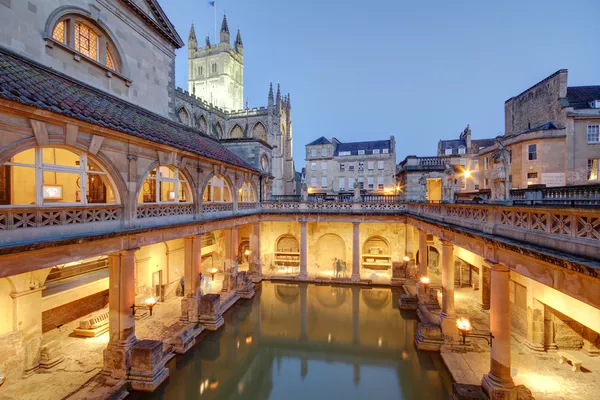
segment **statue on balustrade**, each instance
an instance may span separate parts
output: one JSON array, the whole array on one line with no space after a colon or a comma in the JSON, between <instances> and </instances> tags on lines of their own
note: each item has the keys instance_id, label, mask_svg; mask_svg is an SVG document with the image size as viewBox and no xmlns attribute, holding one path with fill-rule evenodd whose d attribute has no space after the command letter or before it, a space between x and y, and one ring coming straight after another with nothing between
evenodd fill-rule
<instances>
[{"instance_id":1,"label":"statue on balustrade","mask_svg":"<svg viewBox=\"0 0 600 400\"><path fill-rule=\"evenodd\" d=\"M443 186L442 201L449 203L454 203L454 197L456 190L456 178L454 168L450 165L446 165L446 168L444 172L443 182Z\"/></svg>"},{"instance_id":2,"label":"statue on balustrade","mask_svg":"<svg viewBox=\"0 0 600 400\"><path fill-rule=\"evenodd\" d=\"M508 169L510 153L502 144L498 139L497 141L497 150L495 150L491 157L492 168L491 169L491 179L492 183L491 188L491 200L495 202L500 202L509 200L509 194Z\"/></svg>"}]
</instances>

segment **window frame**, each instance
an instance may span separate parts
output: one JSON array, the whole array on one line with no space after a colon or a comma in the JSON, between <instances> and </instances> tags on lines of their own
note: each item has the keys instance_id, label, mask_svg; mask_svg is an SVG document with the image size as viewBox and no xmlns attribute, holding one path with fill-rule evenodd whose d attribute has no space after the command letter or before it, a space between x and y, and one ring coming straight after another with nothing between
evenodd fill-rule
<instances>
[{"instance_id":1,"label":"window frame","mask_svg":"<svg viewBox=\"0 0 600 400\"><path fill-rule=\"evenodd\" d=\"M25 149L13 155L11 158L31 149L34 149L34 163L30 164L8 161L0 165L0 168L4 166L30 168L34 169L35 183L35 204L12 204L0 205L0 208L31 208L50 207L54 208L73 207L102 206L116 206L121 205L121 200L114 181L112 177L100 163L92 158L86 153L70 148L59 146L40 146L32 148ZM80 196L81 201L77 202L52 202L44 201L43 195L44 177L44 172L79 174ZM97 175L105 177L114 197L115 202L96 203L98 202L88 202L88 175ZM73 167L61 165L43 163L43 149L61 149L70 152L79 156L79 167ZM97 171L89 170L91 160L101 170ZM87 195L82 196L83 192Z\"/></svg>"},{"instance_id":2,"label":"window frame","mask_svg":"<svg viewBox=\"0 0 600 400\"><path fill-rule=\"evenodd\" d=\"M190 184L183 174L181 178L180 176L181 171L177 167L169 165L159 165L147 172L137 197L137 205L162 204L162 205L177 204L193 204L193 192ZM156 182L154 186L155 196L155 202L140 202L139 199L142 194L147 180L153 180ZM174 197L174 201L165 201L161 200L161 182L170 183L174 183L173 187ZM190 199L186 201L178 201L179 191L179 184L184 183L184 190L185 196ZM168 168L174 172L174 176L173 178L161 176L160 168L164 167ZM205 189L211 187L214 176L212 176ZM151 177L151 173L156 171L156 175ZM213 200L209 202L215 202Z\"/></svg>"},{"instance_id":3,"label":"window frame","mask_svg":"<svg viewBox=\"0 0 600 400\"><path fill-rule=\"evenodd\" d=\"M535 144L527 144L527 151L528 157L527 161L537 161L537 143L533 143ZM535 146L535 150L533 151L531 151L531 146ZM533 154L533 159L532 157Z\"/></svg>"},{"instance_id":4,"label":"window frame","mask_svg":"<svg viewBox=\"0 0 600 400\"><path fill-rule=\"evenodd\" d=\"M589 144L593 144L600 143L600 125L596 124L592 125L587 125L587 143ZM596 136L596 140L590 140L590 128L595 128L596 131L591 133L591 134Z\"/></svg>"}]
</instances>

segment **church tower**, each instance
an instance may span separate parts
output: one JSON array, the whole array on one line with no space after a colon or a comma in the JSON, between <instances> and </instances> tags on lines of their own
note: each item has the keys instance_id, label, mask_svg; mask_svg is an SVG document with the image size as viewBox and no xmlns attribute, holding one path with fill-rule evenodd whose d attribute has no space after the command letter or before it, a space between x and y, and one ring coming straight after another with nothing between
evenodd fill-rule
<instances>
[{"instance_id":1,"label":"church tower","mask_svg":"<svg viewBox=\"0 0 600 400\"><path fill-rule=\"evenodd\" d=\"M218 44L211 44L208 38L204 47L198 47L193 24L188 41L188 90L203 100L227 111L243 110L243 46L240 32L238 31L234 46L230 45L230 33L226 16L224 15L221 26Z\"/></svg>"}]
</instances>

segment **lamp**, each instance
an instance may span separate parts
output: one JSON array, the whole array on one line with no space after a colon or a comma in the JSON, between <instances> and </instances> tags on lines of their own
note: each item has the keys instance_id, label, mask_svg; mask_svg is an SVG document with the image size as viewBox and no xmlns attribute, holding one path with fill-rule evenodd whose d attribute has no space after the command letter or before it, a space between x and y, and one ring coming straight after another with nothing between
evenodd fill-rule
<instances>
[{"instance_id":1,"label":"lamp","mask_svg":"<svg viewBox=\"0 0 600 400\"><path fill-rule=\"evenodd\" d=\"M245 257L246 256L249 256L251 253L252 252L248 249L247 248L244 252Z\"/></svg>"},{"instance_id":2,"label":"lamp","mask_svg":"<svg viewBox=\"0 0 600 400\"><path fill-rule=\"evenodd\" d=\"M466 179L467 177L467 179L471 177L471 171L469 170L464 170L463 174Z\"/></svg>"},{"instance_id":3,"label":"lamp","mask_svg":"<svg viewBox=\"0 0 600 400\"><path fill-rule=\"evenodd\" d=\"M427 287L428 287L431 281L431 279L430 278L426 276L422 276L420 279L420 283L423 285L425 292L427 291Z\"/></svg>"},{"instance_id":4,"label":"lamp","mask_svg":"<svg viewBox=\"0 0 600 400\"><path fill-rule=\"evenodd\" d=\"M462 344L465 345L466 343L466 337L472 337L485 339L488 343L491 348L492 346L492 342L494 337L492 333L486 334L478 334L472 333L472 326L469 320L465 317L459 317L456 322L457 327L460 332L462 336Z\"/></svg>"},{"instance_id":5,"label":"lamp","mask_svg":"<svg viewBox=\"0 0 600 400\"><path fill-rule=\"evenodd\" d=\"M136 310L139 309L145 309L149 310L150 314L151 317L152 315L152 311L157 302L157 298L151 297L144 300L144 305L137 305L133 304L131 307L133 316L135 316Z\"/></svg>"},{"instance_id":6,"label":"lamp","mask_svg":"<svg viewBox=\"0 0 600 400\"><path fill-rule=\"evenodd\" d=\"M214 278L215 274L219 271L215 268L213 268L209 270L209 272L211 275L211 280L214 281Z\"/></svg>"}]
</instances>

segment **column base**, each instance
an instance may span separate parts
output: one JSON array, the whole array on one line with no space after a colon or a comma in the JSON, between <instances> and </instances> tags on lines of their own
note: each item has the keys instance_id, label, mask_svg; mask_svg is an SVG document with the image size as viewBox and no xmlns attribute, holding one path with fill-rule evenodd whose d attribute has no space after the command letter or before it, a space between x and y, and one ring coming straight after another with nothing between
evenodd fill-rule
<instances>
[{"instance_id":1,"label":"column base","mask_svg":"<svg viewBox=\"0 0 600 400\"><path fill-rule=\"evenodd\" d=\"M501 379L497 377L490 372L483 377L481 385L485 393L489 396L490 400L516 400L516 389L514 383L512 379L508 380Z\"/></svg>"},{"instance_id":2,"label":"column base","mask_svg":"<svg viewBox=\"0 0 600 400\"><path fill-rule=\"evenodd\" d=\"M166 361L170 358L163 351L163 342L159 340L141 340L134 345L131 350L131 367L129 377L130 384L134 390L150 392L154 391L169 377L169 370L165 366Z\"/></svg>"},{"instance_id":3,"label":"column base","mask_svg":"<svg viewBox=\"0 0 600 400\"><path fill-rule=\"evenodd\" d=\"M245 271L238 273L237 282L236 294L241 298L245 299L249 299L253 298L255 294L253 282L250 279Z\"/></svg>"},{"instance_id":4,"label":"column base","mask_svg":"<svg viewBox=\"0 0 600 400\"><path fill-rule=\"evenodd\" d=\"M361 279L360 274L352 274L351 277L351 282L359 282Z\"/></svg>"},{"instance_id":5,"label":"column base","mask_svg":"<svg viewBox=\"0 0 600 400\"><path fill-rule=\"evenodd\" d=\"M391 283L392 286L401 286L405 284L406 283L406 279L404 278L392 278L390 283Z\"/></svg>"},{"instance_id":6,"label":"column base","mask_svg":"<svg viewBox=\"0 0 600 400\"><path fill-rule=\"evenodd\" d=\"M525 341L525 346L531 350L533 351L540 352L545 352L546 350L544 345L542 344L536 343L532 343L528 341Z\"/></svg>"},{"instance_id":7,"label":"column base","mask_svg":"<svg viewBox=\"0 0 600 400\"><path fill-rule=\"evenodd\" d=\"M211 331L215 331L219 329L223 326L224 322L221 311L220 296L219 294L209 294L202 296L201 301L199 317L199 321L202 326L206 329Z\"/></svg>"},{"instance_id":8,"label":"column base","mask_svg":"<svg viewBox=\"0 0 600 400\"><path fill-rule=\"evenodd\" d=\"M184 354L194 346L195 342L195 338L201 333L202 329L197 323L187 323L185 324L178 324L167 339L166 338L165 343L171 345L173 352L180 354Z\"/></svg>"},{"instance_id":9,"label":"column base","mask_svg":"<svg viewBox=\"0 0 600 400\"><path fill-rule=\"evenodd\" d=\"M103 354L104 364L102 372L105 375L118 380L127 378L131 363L131 347L133 343L128 346L120 346L109 343Z\"/></svg>"},{"instance_id":10,"label":"column base","mask_svg":"<svg viewBox=\"0 0 600 400\"><path fill-rule=\"evenodd\" d=\"M443 313L440 313L440 325L446 342L452 342L457 340L458 336L458 329L456 325L456 316L452 315L447 315Z\"/></svg>"},{"instance_id":11,"label":"column base","mask_svg":"<svg viewBox=\"0 0 600 400\"><path fill-rule=\"evenodd\" d=\"M305 272L301 272L297 275L297 279L300 280L306 280L308 279L308 275L307 272L303 271Z\"/></svg>"}]
</instances>

